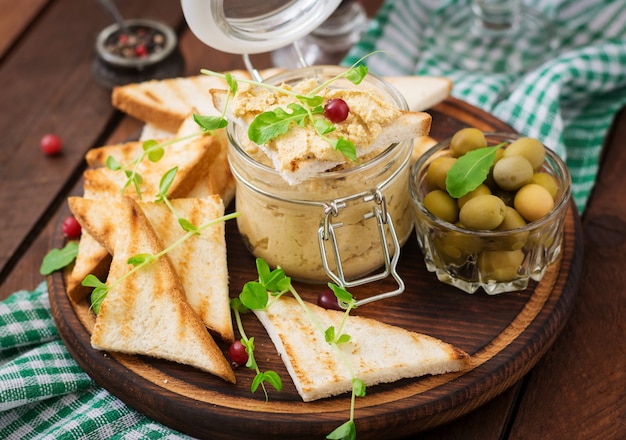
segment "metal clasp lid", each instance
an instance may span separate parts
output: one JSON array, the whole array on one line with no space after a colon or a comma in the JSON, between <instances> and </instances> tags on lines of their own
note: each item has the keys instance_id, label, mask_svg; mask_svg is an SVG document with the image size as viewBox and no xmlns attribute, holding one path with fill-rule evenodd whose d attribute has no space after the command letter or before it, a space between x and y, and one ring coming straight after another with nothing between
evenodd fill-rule
<instances>
[{"instance_id":1,"label":"metal clasp lid","mask_svg":"<svg viewBox=\"0 0 626 440\"><path fill-rule=\"evenodd\" d=\"M327 274L336 284L348 288L373 282L392 276L396 282L398 286L395 290L374 295L357 301L357 306L384 299L401 294L405 289L405 284L398 274L396 269L400 254L400 246L391 216L387 211L385 196L379 188L372 192L335 200L325 205L324 216L318 231L318 238L322 263ZM333 223L330 217L338 217L341 209L345 208L348 201L362 197L365 203L374 203L372 210L364 215L364 220L373 220L377 222L384 261L384 271L349 281L345 278L335 230L344 224L340 222ZM337 273L333 272L329 264L325 243L329 241L332 251ZM387 237L386 228L393 243L393 251L391 254Z\"/></svg>"}]
</instances>

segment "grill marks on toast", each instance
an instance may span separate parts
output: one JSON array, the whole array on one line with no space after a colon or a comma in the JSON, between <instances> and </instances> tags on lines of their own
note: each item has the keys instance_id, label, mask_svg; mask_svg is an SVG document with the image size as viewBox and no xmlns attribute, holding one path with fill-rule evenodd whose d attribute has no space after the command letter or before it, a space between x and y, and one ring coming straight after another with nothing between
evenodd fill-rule
<instances>
[{"instance_id":1,"label":"grill marks on toast","mask_svg":"<svg viewBox=\"0 0 626 440\"><path fill-rule=\"evenodd\" d=\"M469 365L469 356L457 348L438 339L364 317L352 315L347 318L343 332L351 336L350 342L339 345L357 376L368 386L431 374L440 374L465 370ZM305 402L340 394L351 390L352 384L349 372L332 346L327 343L324 336L302 312L300 306L294 298L283 296L265 311L256 311L255 313L272 339L300 395ZM324 309L308 302L308 308L321 324L323 329L333 326L338 330L344 312ZM294 316L303 316L300 320L293 319Z\"/></svg>"},{"instance_id":2,"label":"grill marks on toast","mask_svg":"<svg viewBox=\"0 0 626 440\"><path fill-rule=\"evenodd\" d=\"M193 366L216 375L230 382L235 383L235 376L227 360L206 329L204 324L187 302L182 284L167 254L127 276L132 267L127 262L128 258L141 253L156 254L164 248L150 223L137 202L127 197L106 205L97 201L72 196L68 201L72 211L83 227L113 252L113 256L107 281L109 285L119 279L124 280L110 289L100 308L91 338L92 347L98 349L133 354L139 354L156 357Z\"/></svg>"}]
</instances>

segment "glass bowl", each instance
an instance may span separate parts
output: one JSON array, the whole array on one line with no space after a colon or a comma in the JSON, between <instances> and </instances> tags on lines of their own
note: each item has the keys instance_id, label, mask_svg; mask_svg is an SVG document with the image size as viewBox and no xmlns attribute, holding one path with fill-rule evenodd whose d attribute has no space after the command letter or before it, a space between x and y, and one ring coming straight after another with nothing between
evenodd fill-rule
<instances>
[{"instance_id":1,"label":"glass bowl","mask_svg":"<svg viewBox=\"0 0 626 440\"><path fill-rule=\"evenodd\" d=\"M487 294L496 294L509 291L525 290L530 280L540 281L546 270L559 256L563 234L564 221L571 196L571 177L565 164L553 151L546 147L546 157L539 171L554 176L558 186L554 200L554 207L546 216L516 228L504 231L469 229L440 219L427 210L422 201L429 190L426 178L428 168L434 160L442 156L450 156L450 138L429 149L412 167L409 183L417 239L424 256L427 269L435 273L439 280L471 294L482 287ZM511 142L523 136L505 133L484 133L488 146L494 146L503 142ZM511 201L505 200L505 204L512 205Z\"/></svg>"}]
</instances>

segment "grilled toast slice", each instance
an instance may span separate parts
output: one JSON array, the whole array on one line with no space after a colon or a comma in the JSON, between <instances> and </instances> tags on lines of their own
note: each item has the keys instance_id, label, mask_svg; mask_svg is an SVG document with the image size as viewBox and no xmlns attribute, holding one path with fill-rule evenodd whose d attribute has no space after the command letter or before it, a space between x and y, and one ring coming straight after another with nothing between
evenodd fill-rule
<instances>
[{"instance_id":1,"label":"grilled toast slice","mask_svg":"<svg viewBox=\"0 0 626 440\"><path fill-rule=\"evenodd\" d=\"M307 402L344 393L352 389L352 380L348 367L342 362L342 357L347 360L355 375L368 386L396 381L400 379L462 371L468 367L470 358L465 352L436 338L413 332L372 319L351 315L346 319L342 332L350 336L350 341L339 345L343 355L339 356L325 338L324 334L303 311L300 305L293 297L284 295L274 302L264 311L254 312L265 328L281 357L303 401ZM340 311L323 309L312 303L304 303L324 330L332 326L338 329L345 314Z\"/></svg>"},{"instance_id":2,"label":"grilled toast slice","mask_svg":"<svg viewBox=\"0 0 626 440\"><path fill-rule=\"evenodd\" d=\"M117 203L109 203L74 197L68 200L72 211L85 230L112 251L112 260L107 282L110 288L100 307L91 337L91 344L95 349L156 357L192 366L220 377L229 382L235 383L235 376L229 363L199 318L188 303L180 280L167 254L132 272L133 266L128 263L129 258L143 254L155 255L164 249L138 203L128 197L124 197Z\"/></svg>"}]
</instances>

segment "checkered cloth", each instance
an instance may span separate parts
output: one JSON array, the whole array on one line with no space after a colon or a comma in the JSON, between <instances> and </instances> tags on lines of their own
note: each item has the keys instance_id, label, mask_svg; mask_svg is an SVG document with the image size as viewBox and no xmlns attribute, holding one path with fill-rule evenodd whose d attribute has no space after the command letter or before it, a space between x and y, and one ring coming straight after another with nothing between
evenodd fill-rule
<instances>
[{"instance_id":1,"label":"checkered cloth","mask_svg":"<svg viewBox=\"0 0 626 440\"><path fill-rule=\"evenodd\" d=\"M559 55L529 73L519 76L479 74L457 70L428 51L435 30L428 26L445 7L458 7L468 1L414 0L388 0L372 23L368 32L349 55L344 64L350 64L372 50L384 50L392 57L376 56L367 61L372 72L381 75L402 75L419 74L451 77L455 84L453 95L492 113L526 135L538 137L564 157L573 175L575 201L582 212L596 177L601 146L614 115L626 102L626 3L622 0L536 0L533 6L552 20L563 36ZM189 438L143 416L95 384L72 358L59 338L51 316L46 286L43 282L36 290L16 292L0 304L0 439L129 439L160 438L185 439Z\"/></svg>"},{"instance_id":2,"label":"checkered cloth","mask_svg":"<svg viewBox=\"0 0 626 440\"><path fill-rule=\"evenodd\" d=\"M60 339L52 318L46 285L42 283L33 292L19 291L0 303L0 439L12 440L43 439L161 439L191 439L189 437L172 430L131 409L113 395L98 386L75 362Z\"/></svg>"},{"instance_id":3,"label":"checkered cloth","mask_svg":"<svg viewBox=\"0 0 626 440\"><path fill-rule=\"evenodd\" d=\"M343 64L350 65L366 54L378 50L385 51L389 56L378 55L368 58L365 62L372 73L379 75L422 75L445 76L455 81L452 95L491 113L506 122L522 134L538 138L564 158L573 176L572 194L579 210L583 212L589 195L596 180L602 145L616 112L626 104L626 2L622 0L526 0L522 2L548 19L557 33L558 49L555 55L533 70L522 74L487 74L461 70L434 49L434 36L438 30L433 25L445 11L468 6L471 0L387 0L372 23L366 34L350 53ZM498 56L494 52L487 56Z\"/></svg>"}]
</instances>

